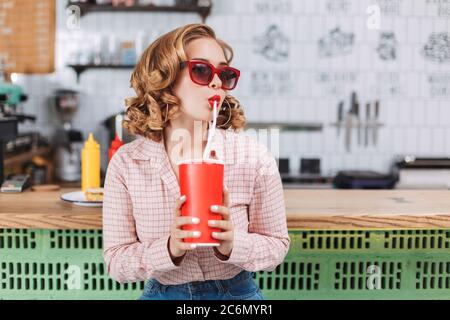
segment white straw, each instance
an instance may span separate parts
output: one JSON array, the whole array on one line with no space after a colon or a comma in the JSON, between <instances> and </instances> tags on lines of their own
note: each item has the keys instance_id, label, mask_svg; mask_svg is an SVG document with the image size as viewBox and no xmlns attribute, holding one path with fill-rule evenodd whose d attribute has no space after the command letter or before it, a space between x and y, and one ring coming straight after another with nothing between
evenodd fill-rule
<instances>
[{"instance_id":1,"label":"white straw","mask_svg":"<svg viewBox=\"0 0 450 320\"><path fill-rule=\"evenodd\" d=\"M203 159L206 160L210 157L210 149L212 141L214 137L216 127L217 119L217 100L214 101L213 112L213 118L212 124L211 126L211 122L209 123L210 127L208 131L208 135L207 144L203 155Z\"/></svg>"}]
</instances>

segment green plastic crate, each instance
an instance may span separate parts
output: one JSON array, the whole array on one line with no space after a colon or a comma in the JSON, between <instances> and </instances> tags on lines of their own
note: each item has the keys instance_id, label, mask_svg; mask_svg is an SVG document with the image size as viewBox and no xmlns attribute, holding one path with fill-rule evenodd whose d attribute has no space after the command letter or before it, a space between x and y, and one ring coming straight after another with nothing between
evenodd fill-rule
<instances>
[{"instance_id":1,"label":"green plastic crate","mask_svg":"<svg viewBox=\"0 0 450 320\"><path fill-rule=\"evenodd\" d=\"M106 268L102 256L102 233L98 230L34 230L4 229L0 232L0 299L136 299L143 292L144 282L121 284L110 278L106 273ZM80 281L72 282L72 278L79 277Z\"/></svg>"},{"instance_id":2,"label":"green plastic crate","mask_svg":"<svg viewBox=\"0 0 450 320\"><path fill-rule=\"evenodd\" d=\"M292 241L290 251L283 264L271 273L258 273L256 278L267 297L273 299L450 299L450 230L409 230L365 231L290 231ZM368 289L367 280L374 274L369 272L372 265L378 267L378 286L374 289Z\"/></svg>"},{"instance_id":3,"label":"green plastic crate","mask_svg":"<svg viewBox=\"0 0 450 320\"><path fill-rule=\"evenodd\" d=\"M338 231L290 230L291 241L290 250L284 262L273 271L256 273L255 278L267 299L450 299L450 230L442 230ZM144 287L144 282L120 284L110 278L107 274L101 253L102 247L102 231L72 230L40 230L0 229L0 299L138 299ZM379 274L374 283L378 284L377 289L368 289L367 284L368 279L373 276L370 272L374 265ZM71 287L74 274L80 279L78 287Z\"/></svg>"}]
</instances>

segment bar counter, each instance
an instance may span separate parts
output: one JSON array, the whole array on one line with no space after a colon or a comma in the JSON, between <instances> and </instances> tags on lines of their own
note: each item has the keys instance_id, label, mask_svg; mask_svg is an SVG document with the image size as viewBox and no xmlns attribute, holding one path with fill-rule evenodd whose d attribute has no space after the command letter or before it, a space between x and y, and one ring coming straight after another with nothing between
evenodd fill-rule
<instances>
[{"instance_id":1,"label":"bar counter","mask_svg":"<svg viewBox=\"0 0 450 320\"><path fill-rule=\"evenodd\" d=\"M425 190L285 190L286 217L289 229L337 230L368 229L413 229L450 228L450 191ZM0 228L43 229L53 229L62 230L66 229L97 230L102 228L102 208L80 207L61 200L59 195L76 189L63 189L59 191L45 192L26 191L19 194L0 194Z\"/></svg>"},{"instance_id":2,"label":"bar counter","mask_svg":"<svg viewBox=\"0 0 450 320\"><path fill-rule=\"evenodd\" d=\"M255 273L255 278L266 299L450 299L450 191L426 190L321 190L285 189L286 216L291 244L285 260L274 270L260 270ZM19 194L0 194L0 299L138 299L144 287L144 282L120 284L109 277L102 255L102 208L80 207L60 200L60 195L77 189L62 189L57 192L35 192L29 191Z\"/></svg>"}]
</instances>

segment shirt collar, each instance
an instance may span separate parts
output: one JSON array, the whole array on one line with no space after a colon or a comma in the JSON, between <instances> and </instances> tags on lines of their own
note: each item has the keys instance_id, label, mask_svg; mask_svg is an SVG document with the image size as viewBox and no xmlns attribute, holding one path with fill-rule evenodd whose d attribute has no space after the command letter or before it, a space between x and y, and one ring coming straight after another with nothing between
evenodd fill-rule
<instances>
[{"instance_id":1,"label":"shirt collar","mask_svg":"<svg viewBox=\"0 0 450 320\"><path fill-rule=\"evenodd\" d=\"M165 149L163 143L154 141L154 140L145 137L139 136L138 138L139 142L134 149L131 154L131 158L135 160L148 160L152 159L157 161L152 161L152 163L160 163L162 159L164 155Z\"/></svg>"}]
</instances>

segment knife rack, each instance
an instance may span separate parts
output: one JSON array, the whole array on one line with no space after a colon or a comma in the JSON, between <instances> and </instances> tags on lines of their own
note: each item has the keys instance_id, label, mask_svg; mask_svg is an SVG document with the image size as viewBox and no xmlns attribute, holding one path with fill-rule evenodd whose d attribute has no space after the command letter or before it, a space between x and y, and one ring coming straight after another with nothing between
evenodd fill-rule
<instances>
[{"instance_id":1,"label":"knife rack","mask_svg":"<svg viewBox=\"0 0 450 320\"><path fill-rule=\"evenodd\" d=\"M372 123L368 123L365 121L361 121L361 123L357 124L352 124L351 127L353 128L357 128L360 126L361 126L365 129L367 126L370 130L370 128L379 128L385 126L385 124L380 122ZM345 128L345 121L341 121L343 122L333 122L329 125L337 128Z\"/></svg>"},{"instance_id":2,"label":"knife rack","mask_svg":"<svg viewBox=\"0 0 450 320\"><path fill-rule=\"evenodd\" d=\"M347 121L333 122L329 125L338 129L336 130L342 130L344 138L349 134L352 135L355 129L360 130L361 134L359 142L361 142L358 145L366 148L370 146L371 143L373 147L377 146L378 137L374 139L374 135L378 135L377 130L385 126L385 124L381 122L372 120L368 121L364 121L358 120L353 119L352 123L349 125L345 122ZM347 150L350 151L352 143L347 145ZM350 128L351 132L349 133L345 131ZM336 136L340 137L339 132ZM369 136L366 138L366 134Z\"/></svg>"}]
</instances>

